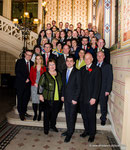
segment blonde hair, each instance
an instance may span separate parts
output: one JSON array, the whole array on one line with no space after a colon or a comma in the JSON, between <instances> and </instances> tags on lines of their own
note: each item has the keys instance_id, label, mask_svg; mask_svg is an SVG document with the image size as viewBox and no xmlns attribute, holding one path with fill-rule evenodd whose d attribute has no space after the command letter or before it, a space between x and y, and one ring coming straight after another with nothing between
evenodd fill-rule
<instances>
[{"instance_id":1,"label":"blonde hair","mask_svg":"<svg viewBox=\"0 0 130 150\"><path fill-rule=\"evenodd\" d=\"M40 57L41 61L41 67L45 66L43 64L43 57L41 55L37 55L35 58L34 67L33 65L34 69L37 65L37 60L36 62L37 57Z\"/></svg>"},{"instance_id":2,"label":"blonde hair","mask_svg":"<svg viewBox=\"0 0 130 150\"><path fill-rule=\"evenodd\" d=\"M48 41L47 37L43 37L41 41L41 45L43 45L43 40L46 39L48 44Z\"/></svg>"}]
</instances>

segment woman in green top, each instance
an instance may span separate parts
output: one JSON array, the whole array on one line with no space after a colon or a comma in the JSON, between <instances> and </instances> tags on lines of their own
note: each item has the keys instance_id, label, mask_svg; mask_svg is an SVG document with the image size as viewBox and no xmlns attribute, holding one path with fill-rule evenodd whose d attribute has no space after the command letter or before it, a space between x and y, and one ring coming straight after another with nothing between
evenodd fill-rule
<instances>
[{"instance_id":1,"label":"woman in green top","mask_svg":"<svg viewBox=\"0 0 130 150\"><path fill-rule=\"evenodd\" d=\"M84 59L85 54L85 50L84 49L80 49L79 52L79 59L76 60L76 67L79 71L80 69L80 68L86 65Z\"/></svg>"},{"instance_id":2,"label":"woman in green top","mask_svg":"<svg viewBox=\"0 0 130 150\"><path fill-rule=\"evenodd\" d=\"M40 94L39 98L43 103L44 101L44 133L46 134L50 133L49 132L50 127L53 131L58 132L58 129L56 127L56 121L59 110L61 105L60 100L61 94L62 82L61 75L60 73L56 71L56 65L55 60L51 59L48 62L48 71L46 72L40 77L38 89L38 93Z\"/></svg>"}]
</instances>

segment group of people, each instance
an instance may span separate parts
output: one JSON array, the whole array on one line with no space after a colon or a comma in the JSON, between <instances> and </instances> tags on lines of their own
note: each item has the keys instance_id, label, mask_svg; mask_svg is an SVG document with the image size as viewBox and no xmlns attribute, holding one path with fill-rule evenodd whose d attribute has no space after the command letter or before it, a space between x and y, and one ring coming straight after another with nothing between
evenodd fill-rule
<instances>
[{"instance_id":1,"label":"group of people","mask_svg":"<svg viewBox=\"0 0 130 150\"><path fill-rule=\"evenodd\" d=\"M56 21L52 20L52 26L48 22L47 29L40 32L37 40L37 44L34 48L34 51L28 50L27 49L24 55L24 58L17 60L15 69L16 77L16 90L18 102L17 107L19 114L20 119L23 121L30 116L27 112L27 107L31 94L32 104L34 115L33 120L41 121L41 115L42 111L44 112L43 119L44 133L47 135L50 129L58 133L58 129L56 127L56 122L58 114L62 108L64 102L66 120L67 128L66 132L62 133L62 136L66 136L64 142L68 142L70 141L75 129L75 125L77 117L77 113L80 112L82 116L85 131L79 136L84 137L89 136L88 142L93 142L95 138L96 130L96 116L97 106L100 102L101 114L101 125L106 125L107 107L108 97L112 89L112 83L113 79L112 66L110 63L110 54L109 49L105 48L105 40L101 38L100 34L96 30L96 26L92 27L92 23L88 24L88 29L84 30L83 31L81 22L77 23L77 28L73 31L73 25L65 22L65 29L63 29L63 24L61 21L59 24L59 29L56 25ZM37 113L39 109L39 115Z\"/></svg>"}]
</instances>

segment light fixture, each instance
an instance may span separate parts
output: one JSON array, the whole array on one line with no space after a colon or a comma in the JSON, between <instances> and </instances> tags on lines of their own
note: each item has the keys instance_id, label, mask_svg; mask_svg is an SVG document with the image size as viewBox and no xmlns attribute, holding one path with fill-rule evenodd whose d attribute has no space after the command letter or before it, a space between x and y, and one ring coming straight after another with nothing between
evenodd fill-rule
<instances>
[{"instance_id":1,"label":"light fixture","mask_svg":"<svg viewBox=\"0 0 130 150\"><path fill-rule=\"evenodd\" d=\"M24 18L29 18L29 12L24 12Z\"/></svg>"},{"instance_id":2,"label":"light fixture","mask_svg":"<svg viewBox=\"0 0 130 150\"><path fill-rule=\"evenodd\" d=\"M48 10L46 6L45 10L47 13Z\"/></svg>"},{"instance_id":3,"label":"light fixture","mask_svg":"<svg viewBox=\"0 0 130 150\"><path fill-rule=\"evenodd\" d=\"M33 24L37 25L38 23L39 25L39 19L35 18L34 17Z\"/></svg>"},{"instance_id":4,"label":"light fixture","mask_svg":"<svg viewBox=\"0 0 130 150\"><path fill-rule=\"evenodd\" d=\"M18 19L16 18L14 18L13 21L14 24L18 24Z\"/></svg>"},{"instance_id":5,"label":"light fixture","mask_svg":"<svg viewBox=\"0 0 130 150\"><path fill-rule=\"evenodd\" d=\"M46 7L46 2L44 0L42 3L43 8L44 7Z\"/></svg>"}]
</instances>

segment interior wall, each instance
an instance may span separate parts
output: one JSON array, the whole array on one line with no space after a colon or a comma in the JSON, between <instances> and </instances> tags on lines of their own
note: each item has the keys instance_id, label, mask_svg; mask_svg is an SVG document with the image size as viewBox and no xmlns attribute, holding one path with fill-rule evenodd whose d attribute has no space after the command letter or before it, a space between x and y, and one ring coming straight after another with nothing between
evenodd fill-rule
<instances>
[{"instance_id":1,"label":"interior wall","mask_svg":"<svg viewBox=\"0 0 130 150\"><path fill-rule=\"evenodd\" d=\"M103 36L103 21L104 17L103 13L104 15L103 10L103 0L99 0L97 4L96 13L96 25L98 29L98 31L101 35L102 38Z\"/></svg>"},{"instance_id":2,"label":"interior wall","mask_svg":"<svg viewBox=\"0 0 130 150\"><path fill-rule=\"evenodd\" d=\"M74 28L76 28L76 24L79 22L83 23L82 24L82 28L87 28L87 22L88 24L87 17L88 17L87 14L87 8L88 0L65 0L67 1L63 0L45 0L47 3L47 11L48 9L46 16L46 24L52 22L52 20L56 20L57 21L57 25L58 27L58 22L62 21L65 26L65 22L69 22L71 25L71 22L74 26Z\"/></svg>"},{"instance_id":3,"label":"interior wall","mask_svg":"<svg viewBox=\"0 0 130 150\"><path fill-rule=\"evenodd\" d=\"M15 65L16 57L15 57L12 55L6 52L0 51L0 74L5 73L7 73L13 76L15 75Z\"/></svg>"},{"instance_id":4,"label":"interior wall","mask_svg":"<svg viewBox=\"0 0 130 150\"><path fill-rule=\"evenodd\" d=\"M110 111L112 115L112 117L111 115L114 124L113 128L115 131L116 138L117 138L119 143L126 146L126 150L128 150L130 149L129 145L130 141L130 131L128 125L129 127L129 119L128 119L130 115L129 107L130 105L129 93L130 87L128 82L130 81L130 39L129 32L130 34L130 29L128 26L128 25L130 22L128 15L127 15L130 3L130 1L123 0L119 0L118 3L118 25L117 23L118 31L118 44L117 42L118 49L115 50L111 52L111 62L113 66L113 72L114 76L113 87L109 103ZM126 25L123 24L125 23Z\"/></svg>"}]
</instances>

